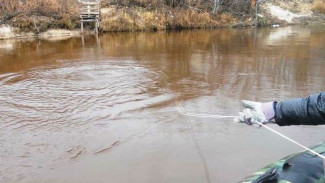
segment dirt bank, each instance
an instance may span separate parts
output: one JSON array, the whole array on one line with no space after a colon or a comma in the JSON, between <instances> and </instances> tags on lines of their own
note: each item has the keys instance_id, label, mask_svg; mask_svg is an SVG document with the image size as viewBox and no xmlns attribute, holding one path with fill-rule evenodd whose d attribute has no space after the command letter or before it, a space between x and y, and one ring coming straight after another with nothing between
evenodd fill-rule
<instances>
[{"instance_id":1,"label":"dirt bank","mask_svg":"<svg viewBox=\"0 0 325 183\"><path fill-rule=\"evenodd\" d=\"M36 38L50 40L58 40L67 39L73 37L80 36L80 31L78 30L73 30L55 29L47 30L47 31L39 33L29 32L21 32L16 28L12 27L8 25L1 25L0 28L0 40L3 39L19 39Z\"/></svg>"},{"instance_id":2,"label":"dirt bank","mask_svg":"<svg viewBox=\"0 0 325 183\"><path fill-rule=\"evenodd\" d=\"M325 0L323 5L322 2L324 1L302 0L296 1L275 1L262 3L260 7L260 12L262 17L260 20L260 24L270 25L277 24L282 25L305 24L325 24L325 15L323 11L319 11L322 6L325 6Z\"/></svg>"}]
</instances>

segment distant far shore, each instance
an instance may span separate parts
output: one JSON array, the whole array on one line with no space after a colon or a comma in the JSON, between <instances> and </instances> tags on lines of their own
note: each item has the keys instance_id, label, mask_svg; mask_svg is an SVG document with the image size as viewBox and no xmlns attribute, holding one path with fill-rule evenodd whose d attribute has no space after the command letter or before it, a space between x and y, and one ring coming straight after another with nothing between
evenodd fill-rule
<instances>
[{"instance_id":1,"label":"distant far shore","mask_svg":"<svg viewBox=\"0 0 325 183\"><path fill-rule=\"evenodd\" d=\"M306 1L299 0L294 2L280 1L265 2L259 5L257 10L249 5L238 5L234 6L220 5L218 9L214 10L210 8L210 4L183 5L179 4L172 6L168 6L164 4L152 3L143 1L143 3L115 4L108 1L102 1L101 8L100 32L153 31L161 30L188 29L209 29L226 27L239 28L257 26L281 26L297 24L310 24L325 25L325 0ZM45 39L49 39L53 37L72 37L81 35L80 28L80 21L78 15L78 2L73 0L62 1L54 0L45 1L41 0L35 0L28 3L23 3L19 0L5 0L0 6L4 10L0 14L1 21L0 26L0 39L24 38L37 37ZM86 34L91 33L94 26L91 24L86 25Z\"/></svg>"}]
</instances>

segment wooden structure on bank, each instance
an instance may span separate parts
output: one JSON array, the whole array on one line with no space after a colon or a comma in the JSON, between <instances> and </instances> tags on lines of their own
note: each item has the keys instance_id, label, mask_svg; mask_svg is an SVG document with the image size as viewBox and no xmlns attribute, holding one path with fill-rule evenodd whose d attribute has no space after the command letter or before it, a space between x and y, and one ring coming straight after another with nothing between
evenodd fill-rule
<instances>
[{"instance_id":1,"label":"wooden structure on bank","mask_svg":"<svg viewBox=\"0 0 325 183\"><path fill-rule=\"evenodd\" d=\"M99 28L100 14L100 0L78 0L79 4L79 10L81 25L81 32L84 32L84 22L94 22L95 24L95 32L97 33Z\"/></svg>"}]
</instances>

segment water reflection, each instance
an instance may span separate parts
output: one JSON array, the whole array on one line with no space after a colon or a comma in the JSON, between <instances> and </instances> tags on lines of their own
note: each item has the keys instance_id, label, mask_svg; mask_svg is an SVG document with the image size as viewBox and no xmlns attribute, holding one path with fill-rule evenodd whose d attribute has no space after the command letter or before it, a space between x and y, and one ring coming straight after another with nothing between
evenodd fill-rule
<instances>
[{"instance_id":1,"label":"water reflection","mask_svg":"<svg viewBox=\"0 0 325 183\"><path fill-rule=\"evenodd\" d=\"M4 182L27 182L59 180L66 182L91 180L97 182L102 182L95 177L102 177L117 182L129 182L135 177L139 178L132 182L143 182L148 179L157 182L187 182L191 181L200 182L204 176L202 165L196 154L183 118L178 115L174 107L174 100L180 100L188 111L232 115L240 110L240 99L264 101L296 97L325 90L325 37L324 28L286 27L277 29L250 29L236 30L232 29L145 33L125 33L107 34L96 37L91 36L58 41L30 40L0 42L0 157L4 160L0 164L4 171L0 179ZM281 139L274 140L272 135L266 135L259 131L247 131L246 127L235 125L225 120L214 121L210 120L191 119L210 168L211 179L215 182L233 182L272 161L297 150L285 144L280 145ZM325 138L319 131L323 129L299 127L284 130L296 138L303 138L306 145L311 145ZM275 141L265 148L262 141L254 142L261 137ZM272 148L281 147L282 151L270 150L264 156L258 153L262 149ZM78 172L70 172L69 168L84 169L83 179ZM231 166L236 159L238 169L235 174ZM242 155L237 155L233 148L242 150ZM97 176L91 174L91 168L99 172ZM307 136L296 135L303 130ZM170 176L165 177L157 172L164 172ZM135 172L124 176L124 171ZM251 162L252 153L257 161ZM234 159L224 158L232 154Z\"/></svg>"}]
</instances>

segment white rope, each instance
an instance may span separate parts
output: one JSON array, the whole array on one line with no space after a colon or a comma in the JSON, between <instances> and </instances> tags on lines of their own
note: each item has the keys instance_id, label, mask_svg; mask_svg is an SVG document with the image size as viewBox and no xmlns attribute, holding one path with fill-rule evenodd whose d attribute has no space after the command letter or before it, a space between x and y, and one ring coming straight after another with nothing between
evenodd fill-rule
<instances>
[{"instance_id":1,"label":"white rope","mask_svg":"<svg viewBox=\"0 0 325 183\"><path fill-rule=\"evenodd\" d=\"M186 112L182 105L177 101L174 103L176 103L178 110L178 112L185 116L197 117L204 118L234 118L238 116L226 116L222 115L208 114L199 114Z\"/></svg>"},{"instance_id":2,"label":"white rope","mask_svg":"<svg viewBox=\"0 0 325 183\"><path fill-rule=\"evenodd\" d=\"M211 183L209 169L206 161L202 151L199 145L199 143L191 125L189 121L188 116L191 116L186 114L188 113L183 113L182 109L183 110L185 111L181 104L178 103L178 101L175 101L178 111L185 116L186 116L186 123L188 127L193 141L196 149L199 155L205 171L206 179L208 183Z\"/></svg>"},{"instance_id":3,"label":"white rope","mask_svg":"<svg viewBox=\"0 0 325 183\"><path fill-rule=\"evenodd\" d=\"M194 143L196 149L199 155L204 168L205 175L208 183L211 183L210 176L209 168L202 151L196 136L193 130L192 126L189 121L188 116L192 116L193 115L188 115L185 111L182 105L176 101L175 101L177 108L178 112L185 116L186 116L186 123L188 128L189 128L192 139Z\"/></svg>"},{"instance_id":4,"label":"white rope","mask_svg":"<svg viewBox=\"0 0 325 183\"><path fill-rule=\"evenodd\" d=\"M288 137L273 129L261 123L257 122L255 122L259 125L274 133L291 142L306 150L315 155L325 160L325 156L299 143ZM237 116L226 116L220 115L204 114L200 114L190 113L186 112L182 105L177 101L176 102L177 108L179 113L183 114L181 115L196 117L214 118L234 118Z\"/></svg>"},{"instance_id":5,"label":"white rope","mask_svg":"<svg viewBox=\"0 0 325 183\"><path fill-rule=\"evenodd\" d=\"M313 150L299 143L288 137L273 129L261 123L257 122L256 123L262 126L272 132L278 135L291 142L297 145L313 154L323 159L324 160L325 160L325 156L320 154Z\"/></svg>"}]
</instances>

